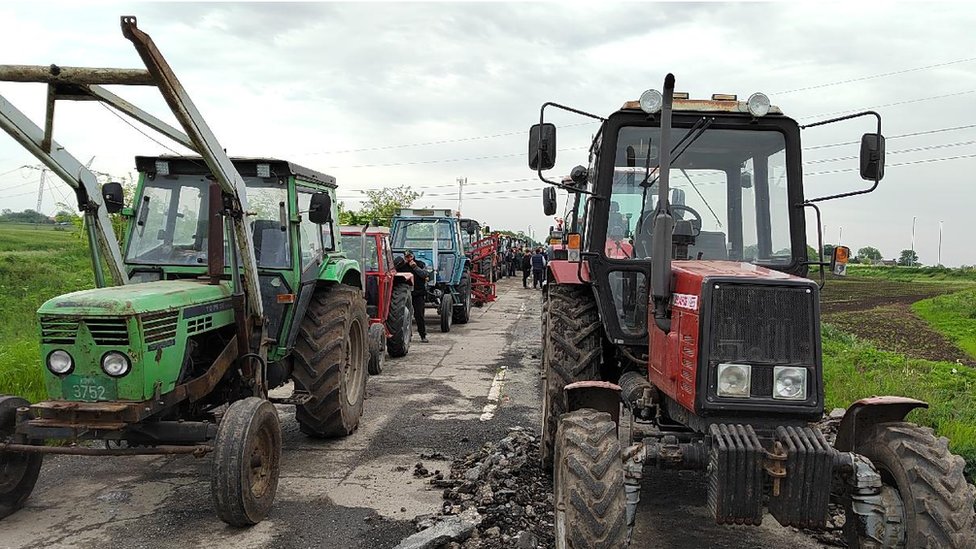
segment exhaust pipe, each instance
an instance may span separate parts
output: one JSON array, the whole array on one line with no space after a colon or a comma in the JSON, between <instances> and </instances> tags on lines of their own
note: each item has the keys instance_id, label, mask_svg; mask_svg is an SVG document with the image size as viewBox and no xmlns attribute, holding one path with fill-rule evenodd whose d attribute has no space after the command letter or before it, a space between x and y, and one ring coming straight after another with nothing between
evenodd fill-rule
<instances>
[{"instance_id":1,"label":"exhaust pipe","mask_svg":"<svg viewBox=\"0 0 976 549\"><path fill-rule=\"evenodd\" d=\"M659 329L666 333L670 333L671 323L668 309L670 304L672 271L671 263L672 243L672 235L674 227L674 220L670 210L669 197L669 177L671 158L671 131L673 98L675 78L670 72L665 78L661 116L660 166L658 180L658 199L653 221L653 226L651 286L654 308L654 320Z\"/></svg>"}]
</instances>

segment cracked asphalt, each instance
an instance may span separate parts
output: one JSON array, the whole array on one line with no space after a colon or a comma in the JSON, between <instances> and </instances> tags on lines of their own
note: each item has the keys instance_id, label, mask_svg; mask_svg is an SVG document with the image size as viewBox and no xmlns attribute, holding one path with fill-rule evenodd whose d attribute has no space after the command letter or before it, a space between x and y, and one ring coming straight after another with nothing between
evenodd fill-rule
<instances>
[{"instance_id":1,"label":"cracked asphalt","mask_svg":"<svg viewBox=\"0 0 976 549\"><path fill-rule=\"evenodd\" d=\"M300 434L290 406L278 406L284 432L280 482L274 506L267 520L246 530L228 527L215 516L210 503L209 457L102 457L48 456L37 485L25 508L0 522L0 548L163 548L176 547L239 548L391 548L415 530L410 520L419 515L435 513L441 508L441 492L411 474L419 461L431 471L449 472L451 459L471 453L487 442L500 439L516 424L537 430L540 419L540 292L522 288L518 280L506 278L498 284L498 301L472 310L472 321L445 334L437 331L433 311L428 311L429 345L414 341L407 357L387 360L383 374L368 379L365 412L358 431L342 440L317 441ZM758 528L716 526L708 514L701 475L650 471L644 484L633 547L715 548L736 549L767 548L814 549L822 546L809 537L778 526L771 518Z\"/></svg>"}]
</instances>

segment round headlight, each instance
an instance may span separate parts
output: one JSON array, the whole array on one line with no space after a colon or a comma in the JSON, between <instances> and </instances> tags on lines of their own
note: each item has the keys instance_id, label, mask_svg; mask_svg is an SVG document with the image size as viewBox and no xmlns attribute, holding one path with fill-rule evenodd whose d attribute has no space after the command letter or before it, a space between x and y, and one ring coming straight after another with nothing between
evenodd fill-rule
<instances>
[{"instance_id":1,"label":"round headlight","mask_svg":"<svg viewBox=\"0 0 976 549\"><path fill-rule=\"evenodd\" d=\"M774 392L772 396L777 399L798 400L806 400L806 391L807 369L794 367L776 367L774 370Z\"/></svg>"},{"instance_id":2,"label":"round headlight","mask_svg":"<svg viewBox=\"0 0 976 549\"><path fill-rule=\"evenodd\" d=\"M640 106L645 113L652 114L657 113L663 107L663 97L660 91L649 89L642 93L639 100Z\"/></svg>"},{"instance_id":3,"label":"round headlight","mask_svg":"<svg viewBox=\"0 0 976 549\"><path fill-rule=\"evenodd\" d=\"M118 352L112 351L105 354L102 359L101 364L103 371L110 376L115 377L120 377L126 375L129 371L131 366L127 356Z\"/></svg>"},{"instance_id":4,"label":"round headlight","mask_svg":"<svg viewBox=\"0 0 976 549\"><path fill-rule=\"evenodd\" d=\"M53 373L57 375L64 375L69 373L73 368L73 361L69 353L63 350L55 350L48 355L46 362L48 369Z\"/></svg>"},{"instance_id":5,"label":"round headlight","mask_svg":"<svg viewBox=\"0 0 976 549\"><path fill-rule=\"evenodd\" d=\"M761 117L766 115L770 109L770 100L765 94L757 92L753 94L748 98L747 105L749 112L755 117Z\"/></svg>"}]
</instances>

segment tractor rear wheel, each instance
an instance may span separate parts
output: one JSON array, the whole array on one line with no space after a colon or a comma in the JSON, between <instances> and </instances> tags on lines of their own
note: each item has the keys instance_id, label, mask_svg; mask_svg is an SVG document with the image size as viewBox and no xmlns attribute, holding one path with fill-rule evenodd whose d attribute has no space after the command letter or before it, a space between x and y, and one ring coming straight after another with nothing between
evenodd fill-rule
<instances>
[{"instance_id":1,"label":"tractor rear wheel","mask_svg":"<svg viewBox=\"0 0 976 549\"><path fill-rule=\"evenodd\" d=\"M0 520L22 508L32 491L38 477L44 454L30 453L0 452ZM29 402L21 397L0 395L0 442L5 442L9 436L13 435L16 423L16 412L17 408L29 406Z\"/></svg>"},{"instance_id":2,"label":"tractor rear wheel","mask_svg":"<svg viewBox=\"0 0 976 549\"><path fill-rule=\"evenodd\" d=\"M627 546L626 499L624 484L624 468L615 424L609 414L589 409L582 409L563 415L557 431L555 452L554 493L556 549L616 549Z\"/></svg>"},{"instance_id":3,"label":"tractor rear wheel","mask_svg":"<svg viewBox=\"0 0 976 549\"><path fill-rule=\"evenodd\" d=\"M462 302L460 307L454 307L453 312L453 323L458 324L465 324L469 322L472 303L472 283L470 273L465 273L462 278L459 288Z\"/></svg>"},{"instance_id":4,"label":"tractor rear wheel","mask_svg":"<svg viewBox=\"0 0 976 549\"><path fill-rule=\"evenodd\" d=\"M883 484L883 500L892 504L877 511L883 514L882 523L889 527L884 535L890 541L900 539L903 547L935 547L949 549L976 548L976 517L974 513L974 487L968 484L963 473L965 463L962 458L951 453L946 437L936 437L932 430L907 422L881 423L856 444L855 451L871 460L881 476ZM862 523L849 514L845 524L845 532L849 546L853 548L886 547L862 530Z\"/></svg>"},{"instance_id":5,"label":"tractor rear wheel","mask_svg":"<svg viewBox=\"0 0 976 549\"><path fill-rule=\"evenodd\" d=\"M411 288L405 284L396 284L393 289L390 306L386 324L387 329L392 335L387 340L387 349L391 357L397 358L404 356L408 353L412 334Z\"/></svg>"},{"instance_id":6,"label":"tractor rear wheel","mask_svg":"<svg viewBox=\"0 0 976 549\"><path fill-rule=\"evenodd\" d=\"M339 285L317 291L313 296L300 327L299 335L294 348L294 366L292 374L296 390L308 393L310 398L303 404L296 406L296 417L302 432L312 437L327 438L346 436L357 429L363 410L368 363L367 328L368 321L364 302L357 288L345 285Z\"/></svg>"},{"instance_id":7,"label":"tractor rear wheel","mask_svg":"<svg viewBox=\"0 0 976 549\"><path fill-rule=\"evenodd\" d=\"M369 352L368 373L371 375L377 375L381 373L385 362L386 350L386 331L384 325L380 323L375 323L370 325L368 330Z\"/></svg>"},{"instance_id":8,"label":"tractor rear wheel","mask_svg":"<svg viewBox=\"0 0 976 549\"><path fill-rule=\"evenodd\" d=\"M602 352L602 326L593 294L589 286L552 284L548 289L548 295L544 309L546 316L543 320L543 377L542 443L541 451L544 468L549 469L553 466L554 443L560 416L567 410L563 388L573 382L600 379L600 368Z\"/></svg>"},{"instance_id":9,"label":"tractor rear wheel","mask_svg":"<svg viewBox=\"0 0 976 549\"><path fill-rule=\"evenodd\" d=\"M440 326L441 332L450 332L453 316L453 298L451 294L446 292L441 298L438 310L439 310Z\"/></svg>"},{"instance_id":10,"label":"tractor rear wheel","mask_svg":"<svg viewBox=\"0 0 976 549\"><path fill-rule=\"evenodd\" d=\"M281 448L281 429L276 409L270 402L257 397L249 397L232 403L225 413L218 427L211 469L211 493L214 506L218 517L229 525L240 527L257 524L265 518L273 503L279 479Z\"/></svg>"}]
</instances>

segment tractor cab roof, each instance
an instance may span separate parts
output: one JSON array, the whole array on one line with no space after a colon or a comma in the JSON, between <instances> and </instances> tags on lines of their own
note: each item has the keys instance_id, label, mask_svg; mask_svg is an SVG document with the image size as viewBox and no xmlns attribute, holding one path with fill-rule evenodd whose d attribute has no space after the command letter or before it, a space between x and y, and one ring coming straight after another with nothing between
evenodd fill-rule
<instances>
[{"instance_id":1,"label":"tractor cab roof","mask_svg":"<svg viewBox=\"0 0 976 549\"><path fill-rule=\"evenodd\" d=\"M230 159L239 173L243 177L269 177L292 176L308 182L333 188L337 187L335 177L283 160L271 158L234 157ZM179 175L211 175L210 171L201 157L193 156L162 155L149 157L141 156L136 156L136 166L138 171L148 173L157 173L165 169L168 174Z\"/></svg>"},{"instance_id":2,"label":"tractor cab roof","mask_svg":"<svg viewBox=\"0 0 976 549\"><path fill-rule=\"evenodd\" d=\"M366 231L366 235L390 235L390 228L383 226L369 226ZM344 225L339 228L342 235L357 235L362 234L362 226L354 226Z\"/></svg>"},{"instance_id":3,"label":"tractor cab roof","mask_svg":"<svg viewBox=\"0 0 976 549\"><path fill-rule=\"evenodd\" d=\"M701 112L749 114L748 102L738 100L736 95L722 94L714 94L710 100L702 99L690 99L687 93L675 92L673 99L672 110L676 112ZM632 110L641 111L640 101L626 101L620 110L628 111ZM767 115L783 115L781 109L777 106L770 106Z\"/></svg>"}]
</instances>

